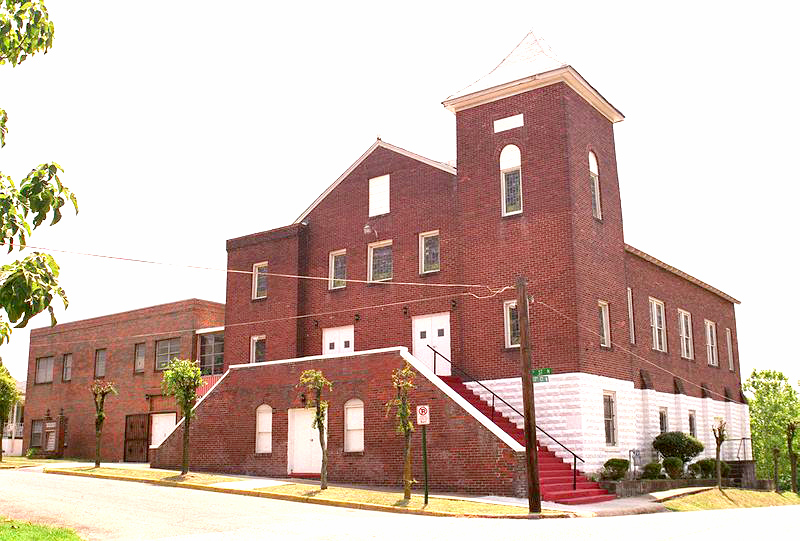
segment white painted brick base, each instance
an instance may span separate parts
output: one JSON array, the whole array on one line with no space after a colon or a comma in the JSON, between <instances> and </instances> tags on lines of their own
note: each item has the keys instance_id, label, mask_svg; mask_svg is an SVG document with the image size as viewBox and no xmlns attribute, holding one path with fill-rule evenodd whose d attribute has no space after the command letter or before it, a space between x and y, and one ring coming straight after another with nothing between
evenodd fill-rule
<instances>
[{"instance_id":1,"label":"white painted brick base","mask_svg":"<svg viewBox=\"0 0 800 541\"><path fill-rule=\"evenodd\" d=\"M689 433L688 416L690 409L696 412L697 437L706 447L700 457L714 457L715 443L711 428L718 416L727 421L728 440L723 446L722 455L723 460L751 459L751 449L741 450L738 438L750 438L749 411L748 405L633 388L633 382L582 373L549 375L549 382L535 384L535 393L537 425L584 459L585 463L578 463L579 471L596 472L608 458L629 458L629 450L639 450L642 466L656 456L651 443L660 430L659 412L664 406L668 411L669 430ZM480 382L517 409L522 412L522 378L507 378ZM605 445L605 431L603 413L603 394L606 390L616 394L617 443L614 447ZM495 400L495 408L519 427L524 427L522 418L501 402ZM572 461L572 455L540 433L539 440L566 461ZM491 404L493 396L476 382L470 382L465 385Z\"/></svg>"}]
</instances>

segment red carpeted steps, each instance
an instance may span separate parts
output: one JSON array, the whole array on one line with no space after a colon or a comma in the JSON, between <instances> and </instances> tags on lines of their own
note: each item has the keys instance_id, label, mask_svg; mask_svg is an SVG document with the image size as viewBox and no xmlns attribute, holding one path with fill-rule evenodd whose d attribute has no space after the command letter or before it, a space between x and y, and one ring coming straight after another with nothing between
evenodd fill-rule
<instances>
[{"instance_id":1,"label":"red carpeted steps","mask_svg":"<svg viewBox=\"0 0 800 541\"><path fill-rule=\"evenodd\" d=\"M546 447L541 445L537 441L541 494L542 500L565 504L581 504L594 503L613 500L615 496L600 488L598 483L590 481L583 475L578 472L575 490L573 487L573 474L572 465L565 462ZM525 445L524 431L518 427L465 386L459 378L454 376L441 376L442 380L472 405L523 446Z\"/></svg>"}]
</instances>

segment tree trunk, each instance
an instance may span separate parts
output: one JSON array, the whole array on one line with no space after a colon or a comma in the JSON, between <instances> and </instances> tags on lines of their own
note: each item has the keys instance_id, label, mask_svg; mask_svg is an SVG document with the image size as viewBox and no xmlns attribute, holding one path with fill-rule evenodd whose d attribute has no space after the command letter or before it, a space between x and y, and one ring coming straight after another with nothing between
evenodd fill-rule
<instances>
[{"instance_id":1,"label":"tree trunk","mask_svg":"<svg viewBox=\"0 0 800 541\"><path fill-rule=\"evenodd\" d=\"M323 423L318 423L318 429L320 442L322 453L322 460L320 476L320 489L324 490L328 488L327 475L328 453L325 437L325 427Z\"/></svg>"},{"instance_id":2,"label":"tree trunk","mask_svg":"<svg viewBox=\"0 0 800 541\"><path fill-rule=\"evenodd\" d=\"M773 448L772 452L773 454L773 467L774 465L773 474L775 488L775 491L779 493L780 491L778 486L779 476L779 452L778 448Z\"/></svg>"},{"instance_id":3,"label":"tree trunk","mask_svg":"<svg viewBox=\"0 0 800 541\"><path fill-rule=\"evenodd\" d=\"M407 430L404 435L405 440L404 453L404 470L403 475L404 497L405 500L411 500L412 474L411 437L411 432Z\"/></svg>"},{"instance_id":4,"label":"tree trunk","mask_svg":"<svg viewBox=\"0 0 800 541\"><path fill-rule=\"evenodd\" d=\"M788 455L790 463L791 487L791 491L797 493L797 453L794 452L793 447L793 442L797 424L794 422L790 422L787 427L787 439Z\"/></svg>"},{"instance_id":5,"label":"tree trunk","mask_svg":"<svg viewBox=\"0 0 800 541\"><path fill-rule=\"evenodd\" d=\"M716 450L716 469L717 485L720 490L722 489L721 456L721 442L717 439Z\"/></svg>"},{"instance_id":6,"label":"tree trunk","mask_svg":"<svg viewBox=\"0 0 800 541\"><path fill-rule=\"evenodd\" d=\"M101 445L102 425L103 425L102 421L96 421L96 436L95 459L95 468L99 468L101 460Z\"/></svg>"},{"instance_id":7,"label":"tree trunk","mask_svg":"<svg viewBox=\"0 0 800 541\"><path fill-rule=\"evenodd\" d=\"M2 446L2 441L5 428L5 420L1 414L0 417L0 462L2 462L3 453ZM13 445L12 448L13 450Z\"/></svg>"},{"instance_id":8,"label":"tree trunk","mask_svg":"<svg viewBox=\"0 0 800 541\"><path fill-rule=\"evenodd\" d=\"M190 417L189 413L185 413L184 416L183 439L182 467L181 475L185 475L188 474L189 468L189 439Z\"/></svg>"}]
</instances>

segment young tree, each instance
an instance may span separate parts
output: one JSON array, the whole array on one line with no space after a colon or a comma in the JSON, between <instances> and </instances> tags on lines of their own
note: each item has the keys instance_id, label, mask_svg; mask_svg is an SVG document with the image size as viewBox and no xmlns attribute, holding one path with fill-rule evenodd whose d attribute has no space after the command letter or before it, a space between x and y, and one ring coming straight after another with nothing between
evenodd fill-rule
<instances>
[{"instance_id":1,"label":"young tree","mask_svg":"<svg viewBox=\"0 0 800 541\"><path fill-rule=\"evenodd\" d=\"M392 383L396 390L398 396L386 403L387 417L393 407L397 410L395 416L397 421L396 432L404 436L404 465L403 474L404 500L410 500L413 481L412 471L411 438L414 428L411 416L411 405L409 399L410 391L415 388L413 384L415 373L407 362L402 369L395 369L392 374Z\"/></svg>"},{"instance_id":2,"label":"young tree","mask_svg":"<svg viewBox=\"0 0 800 541\"><path fill-rule=\"evenodd\" d=\"M750 422L752 434L752 445L758 478L769 478L773 476L772 448L785 448L787 423L800 418L800 398L797 391L782 372L770 370L754 370L743 386L749 396ZM790 475L790 457L782 454L779 461L779 479L783 489L788 489L788 482Z\"/></svg>"},{"instance_id":3,"label":"young tree","mask_svg":"<svg viewBox=\"0 0 800 541\"><path fill-rule=\"evenodd\" d=\"M326 412L328 408L328 402L322 399L322 393L325 388L332 389L332 383L326 379L320 370L311 370L305 370L301 375L298 387L304 387L312 396L310 400L306 399L306 408L315 408L315 413L312 427L317 428L319 435L319 441L322 453L322 460L320 476L320 490L328 489L327 474L328 454L325 435L325 422Z\"/></svg>"},{"instance_id":4,"label":"young tree","mask_svg":"<svg viewBox=\"0 0 800 541\"><path fill-rule=\"evenodd\" d=\"M189 360L182 360L175 358L169 364L164 372L161 386L165 395L174 396L183 416L183 447L181 475L186 475L189 470L189 437L190 421L194 414L193 408L197 399L197 390L203 383L201 371L197 362Z\"/></svg>"},{"instance_id":5,"label":"young tree","mask_svg":"<svg viewBox=\"0 0 800 541\"><path fill-rule=\"evenodd\" d=\"M101 461L101 438L103 425L106 417L105 410L105 400L109 394L118 394L113 382L97 379L90 384L90 389L93 395L96 413L95 420L95 433L96 437L95 460L95 467L99 469Z\"/></svg>"},{"instance_id":6,"label":"young tree","mask_svg":"<svg viewBox=\"0 0 800 541\"><path fill-rule=\"evenodd\" d=\"M19 393L16 386L16 382L0 359L0 439L2 439L2 435L5 429L5 424L11 412L14 405L19 399ZM0 445L0 462L2 462L2 445Z\"/></svg>"},{"instance_id":7,"label":"young tree","mask_svg":"<svg viewBox=\"0 0 800 541\"><path fill-rule=\"evenodd\" d=\"M798 455L793 448L793 441L797 430L800 425L800 420L793 420L787 424L786 435L787 433L787 445L790 464L790 472L791 476L790 481L791 491L796 493L798 492L797 479L797 467Z\"/></svg>"},{"instance_id":8,"label":"young tree","mask_svg":"<svg viewBox=\"0 0 800 541\"><path fill-rule=\"evenodd\" d=\"M70 201L77 214L78 208L75 195L61 183L58 173L64 170L55 162L38 165L17 186L9 176L0 173L0 244L8 246L9 253L16 247L23 249L31 232L47 220L54 226L61 218L61 208ZM0 267L0 306L5 312L5 317L0 313L0 345L11 338L11 324L24 328L32 317L47 309L50 313L52 325L56 323L51 303L56 296L61 298L65 308L69 305L64 291L58 284L59 267L51 255L34 252L28 256ZM46 53L53 41L54 28L42 1L0 0L0 64L10 63L13 67L26 60L28 56L41 52ZM0 147L5 146L8 117L7 112L0 108Z\"/></svg>"},{"instance_id":9,"label":"young tree","mask_svg":"<svg viewBox=\"0 0 800 541\"><path fill-rule=\"evenodd\" d=\"M721 447L726 439L726 422L722 419L720 419L715 426L712 426L712 430L715 438L716 448L716 469L717 485L720 490L722 489Z\"/></svg>"},{"instance_id":10,"label":"young tree","mask_svg":"<svg viewBox=\"0 0 800 541\"><path fill-rule=\"evenodd\" d=\"M772 449L773 465L773 476L775 491L776 493L780 493L779 482L779 468L780 450L776 447Z\"/></svg>"}]
</instances>

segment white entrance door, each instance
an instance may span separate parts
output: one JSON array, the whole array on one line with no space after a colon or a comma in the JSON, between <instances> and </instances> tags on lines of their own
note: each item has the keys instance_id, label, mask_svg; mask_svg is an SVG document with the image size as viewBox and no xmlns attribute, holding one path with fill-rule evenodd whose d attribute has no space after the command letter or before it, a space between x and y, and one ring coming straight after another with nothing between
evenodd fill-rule
<instances>
[{"instance_id":1,"label":"white entrance door","mask_svg":"<svg viewBox=\"0 0 800 541\"><path fill-rule=\"evenodd\" d=\"M323 336L322 353L325 355L342 355L354 352L354 325L330 328L323 329Z\"/></svg>"},{"instance_id":2,"label":"white entrance door","mask_svg":"<svg viewBox=\"0 0 800 541\"><path fill-rule=\"evenodd\" d=\"M444 313L414 317L412 321L413 343L413 355L426 364L429 368L434 369L434 353L428 346L434 348L440 355L436 356L435 373L439 375L451 375L450 363L442 358L442 355L449 360L451 354L450 337L450 315L448 311Z\"/></svg>"},{"instance_id":3,"label":"white entrance door","mask_svg":"<svg viewBox=\"0 0 800 541\"><path fill-rule=\"evenodd\" d=\"M321 472L322 454L319 442L319 434L318 429L312 427L314 415L314 410L310 408L289 409L288 468L288 473L310 474L317 474ZM327 440L327 415L325 421Z\"/></svg>"},{"instance_id":4,"label":"white entrance door","mask_svg":"<svg viewBox=\"0 0 800 541\"><path fill-rule=\"evenodd\" d=\"M176 413L160 413L151 415L151 433L150 446L159 446L172 430L176 423Z\"/></svg>"}]
</instances>

